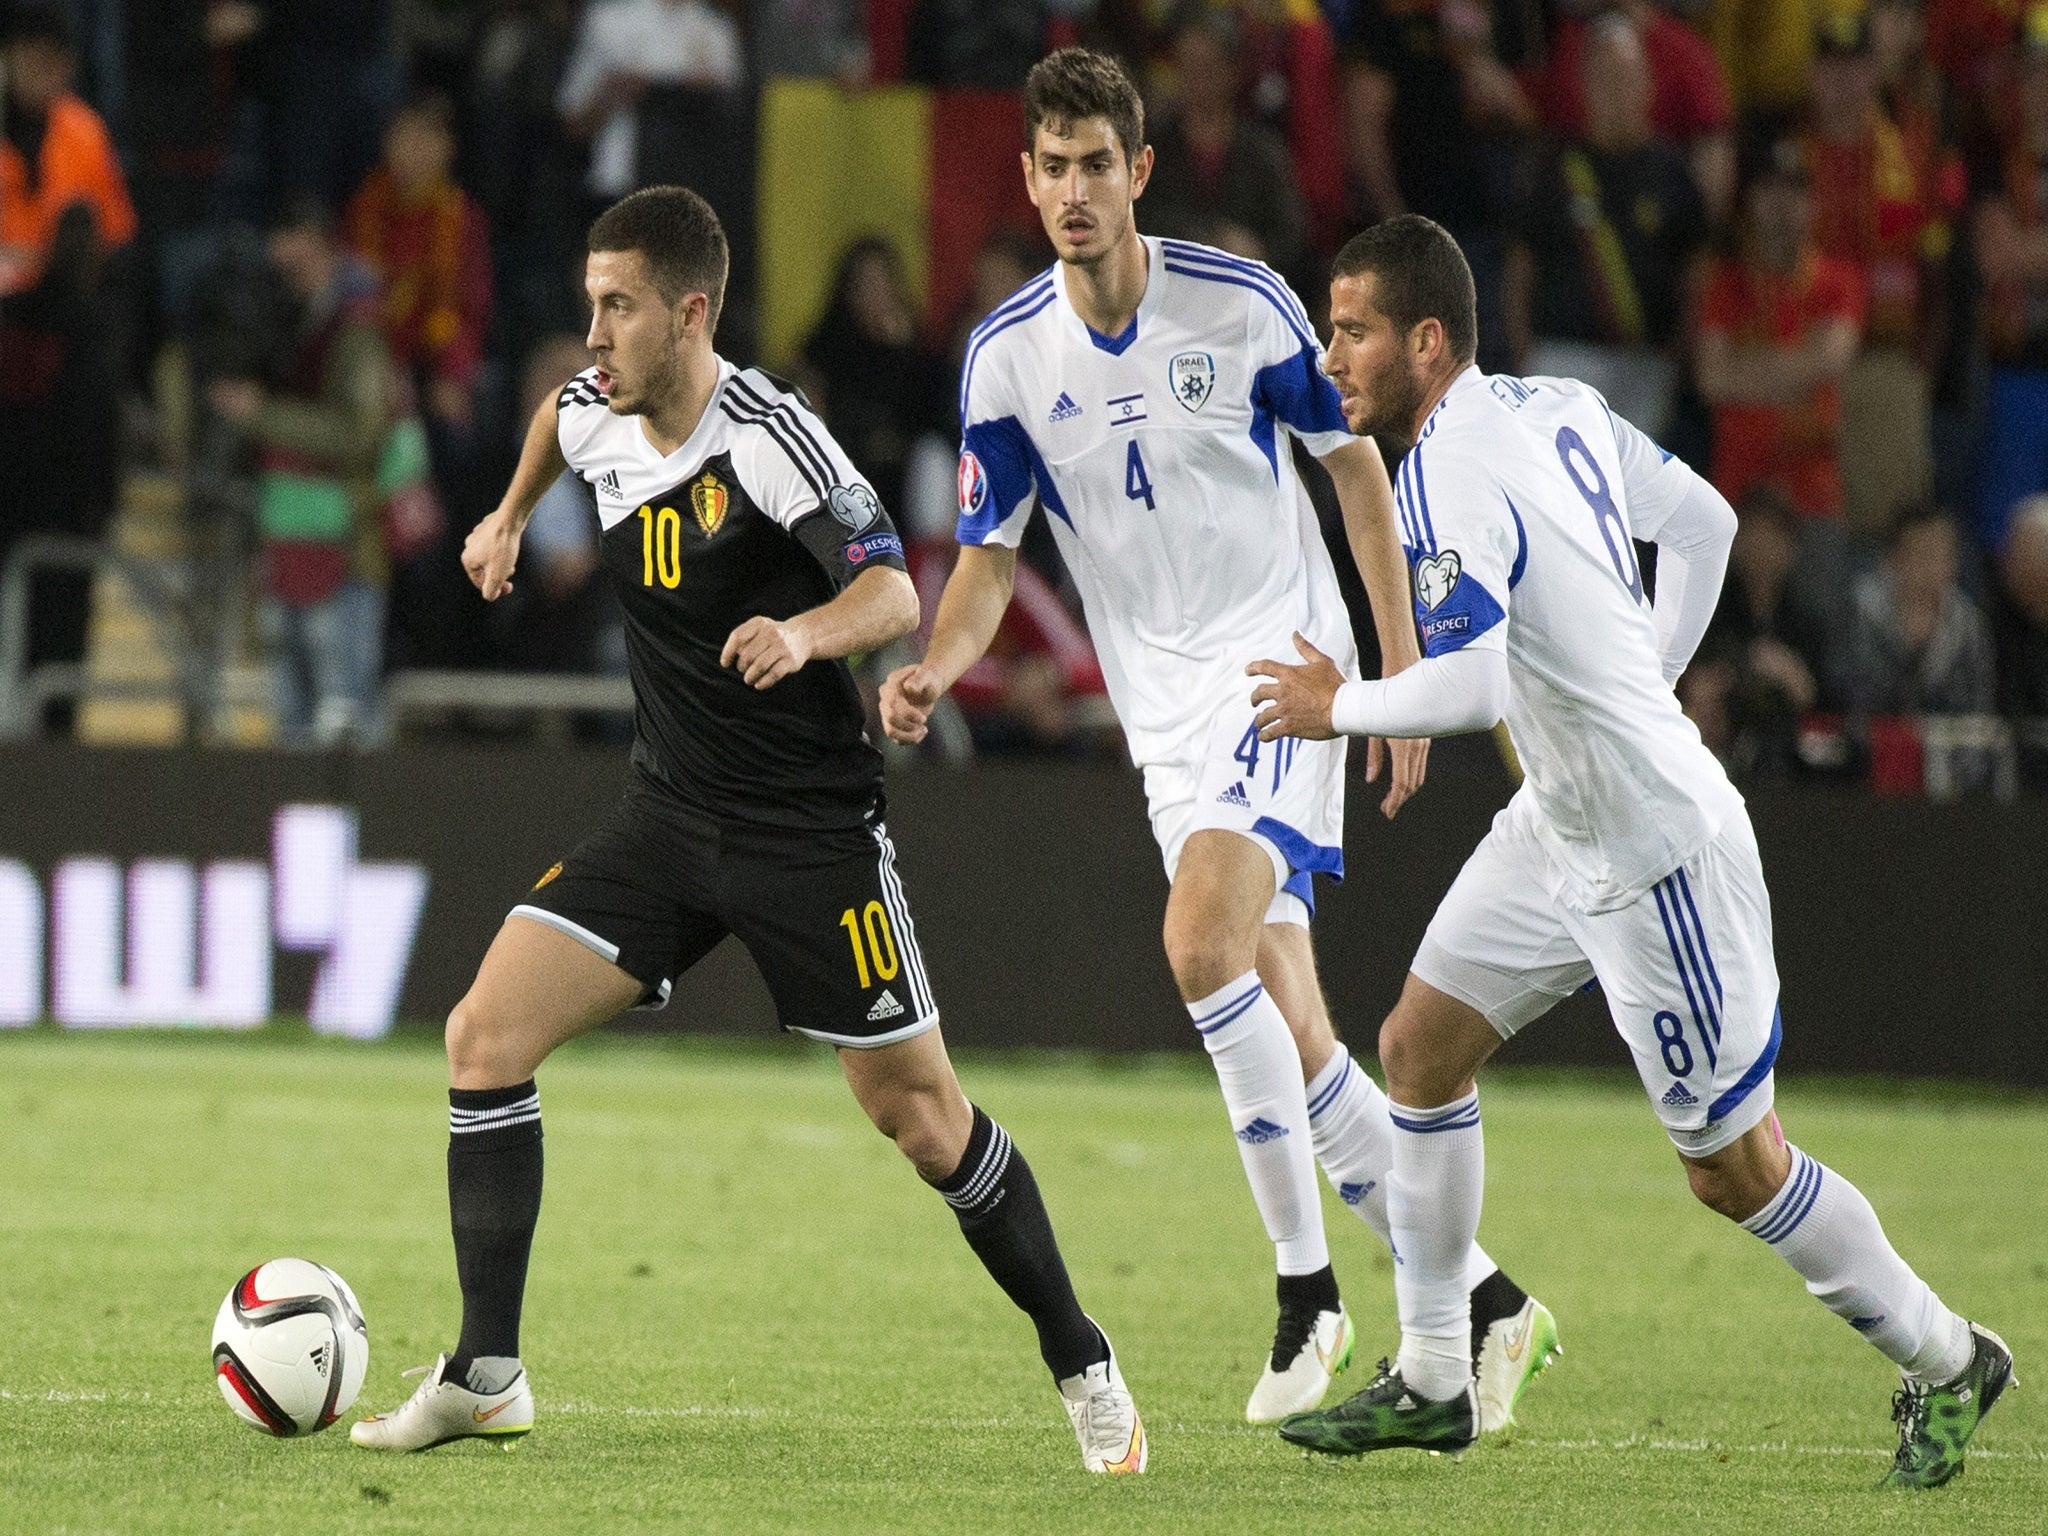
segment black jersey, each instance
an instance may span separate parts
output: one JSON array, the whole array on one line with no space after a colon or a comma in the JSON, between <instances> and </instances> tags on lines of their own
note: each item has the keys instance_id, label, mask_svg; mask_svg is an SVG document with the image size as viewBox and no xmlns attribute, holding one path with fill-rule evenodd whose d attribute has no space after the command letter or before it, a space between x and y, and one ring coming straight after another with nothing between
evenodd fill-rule
<instances>
[{"instance_id":1,"label":"black jersey","mask_svg":"<svg viewBox=\"0 0 2048 1536\"><path fill-rule=\"evenodd\" d=\"M879 805L882 759L864 734L865 713L845 660L816 660L762 692L718 662L730 632L752 616L785 619L826 602L872 564L905 569L901 540L871 489L796 391L763 373L721 361L718 386L694 433L674 453L662 455L647 438L639 417L613 415L590 370L567 383L558 399L558 439L571 468L594 487L602 529L602 553L621 598L636 706L635 761L683 798L716 816L797 828L842 828L868 821Z\"/></svg>"}]
</instances>

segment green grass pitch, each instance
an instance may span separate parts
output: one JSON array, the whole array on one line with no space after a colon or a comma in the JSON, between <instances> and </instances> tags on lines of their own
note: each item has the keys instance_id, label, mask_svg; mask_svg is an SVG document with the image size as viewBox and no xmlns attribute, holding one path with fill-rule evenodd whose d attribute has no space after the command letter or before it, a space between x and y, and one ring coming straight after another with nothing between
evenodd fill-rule
<instances>
[{"instance_id":1,"label":"green grass pitch","mask_svg":"<svg viewBox=\"0 0 2048 1536\"><path fill-rule=\"evenodd\" d=\"M1149 1476L1088 1479L1023 1322L978 1269L945 1208L866 1126L823 1051L599 1040L568 1049L541 1071L549 1160L524 1333L541 1409L537 1431L510 1451L472 1442L409 1458L371 1456L335 1430L303 1442L271 1442L232 1419L209 1376L208 1328L222 1296L244 1268L277 1255L313 1257L349 1277L369 1316L373 1352L360 1410L391 1405L455 1332L457 1305L445 1211L442 1061L427 1039L354 1047L273 1030L253 1040L68 1036L37 1029L0 1039L0 1532L896 1532L1737 1532L2048 1531L2048 1105L2037 1099L1785 1086L1779 1102L1790 1135L1863 1186L1903 1251L1954 1305L2003 1332L2024 1385L1987 1421L1964 1478L1934 1495L1877 1492L1892 1443L1889 1369L1761 1246L1694 1205L1639 1090L1616 1077L1502 1074L1485 1088L1490 1182L1483 1241L1556 1312L1567 1354L1525 1399L1519 1429L1454 1461L1401 1452L1347 1462L1309 1459L1239 1417L1272 1327L1270 1260L1205 1063L966 1058L967 1089L1010 1127L1038 1171L1084 1302L1111 1330L1153 1437ZM1375 1239L1330 1198L1331 1246L1363 1339L1346 1393L1395 1340L1389 1264Z\"/></svg>"}]
</instances>

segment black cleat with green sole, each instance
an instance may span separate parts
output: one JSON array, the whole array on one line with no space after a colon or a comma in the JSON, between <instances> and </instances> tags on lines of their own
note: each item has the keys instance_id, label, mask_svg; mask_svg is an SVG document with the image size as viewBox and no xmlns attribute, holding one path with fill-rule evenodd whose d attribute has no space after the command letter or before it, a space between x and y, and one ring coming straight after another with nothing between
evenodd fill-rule
<instances>
[{"instance_id":1,"label":"black cleat with green sole","mask_svg":"<svg viewBox=\"0 0 2048 1536\"><path fill-rule=\"evenodd\" d=\"M1324 1454L1349 1455L1403 1447L1455 1454L1468 1448L1478 1436L1478 1413L1475 1387L1470 1382L1457 1397L1444 1401L1427 1400L1410 1390L1388 1360L1380 1360L1375 1378L1365 1389L1332 1408L1291 1415L1279 1424L1278 1433L1287 1441Z\"/></svg>"},{"instance_id":2,"label":"black cleat with green sole","mask_svg":"<svg viewBox=\"0 0 2048 1536\"><path fill-rule=\"evenodd\" d=\"M1893 1398L1893 1419L1901 1424L1901 1444L1882 1486L1896 1488L1931 1488L1941 1486L1963 1471L1966 1449L1979 1424L2008 1386L2017 1385L2010 1350L1996 1334L1974 1323L1970 1325L1974 1348L1966 1370L1949 1382L1929 1388L1904 1387Z\"/></svg>"}]
</instances>

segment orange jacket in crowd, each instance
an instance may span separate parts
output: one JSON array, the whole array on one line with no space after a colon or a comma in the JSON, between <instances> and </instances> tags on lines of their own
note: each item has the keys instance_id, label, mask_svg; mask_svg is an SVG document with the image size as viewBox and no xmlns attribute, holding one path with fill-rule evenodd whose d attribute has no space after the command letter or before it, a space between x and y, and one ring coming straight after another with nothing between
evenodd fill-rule
<instances>
[{"instance_id":1,"label":"orange jacket in crowd","mask_svg":"<svg viewBox=\"0 0 2048 1536\"><path fill-rule=\"evenodd\" d=\"M394 360L404 368L426 367L437 377L468 385L482 356L492 300L492 272L486 221L480 209L459 187L448 181L411 200L401 196L388 169L380 168L366 180L348 206L344 223L345 242L372 268L382 285L385 336Z\"/></svg>"},{"instance_id":2,"label":"orange jacket in crowd","mask_svg":"<svg viewBox=\"0 0 2048 1536\"><path fill-rule=\"evenodd\" d=\"M34 178L19 151L11 142L0 140L0 295L33 287L46 261L59 217L73 202L85 202L93 211L99 240L108 249L124 246L135 237L138 222L109 136L100 116L77 96L68 93L53 100Z\"/></svg>"}]
</instances>

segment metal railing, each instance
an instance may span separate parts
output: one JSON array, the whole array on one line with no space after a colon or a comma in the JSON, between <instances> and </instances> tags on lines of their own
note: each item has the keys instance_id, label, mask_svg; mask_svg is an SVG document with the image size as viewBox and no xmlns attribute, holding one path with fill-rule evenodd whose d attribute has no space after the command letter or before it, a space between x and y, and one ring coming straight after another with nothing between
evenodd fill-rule
<instances>
[{"instance_id":1,"label":"metal railing","mask_svg":"<svg viewBox=\"0 0 2048 1536\"><path fill-rule=\"evenodd\" d=\"M200 628L190 597L195 585L189 564L181 560L142 560L100 542L76 536L37 534L18 540L0 574L0 741L23 739L37 733L44 705L53 699L100 697L171 699L184 705L188 741L212 717L218 692L218 669L212 662ZM43 664L31 671L28 665L31 583L37 571L68 570L120 576L158 633L173 674L168 681L95 679L78 663Z\"/></svg>"}]
</instances>

